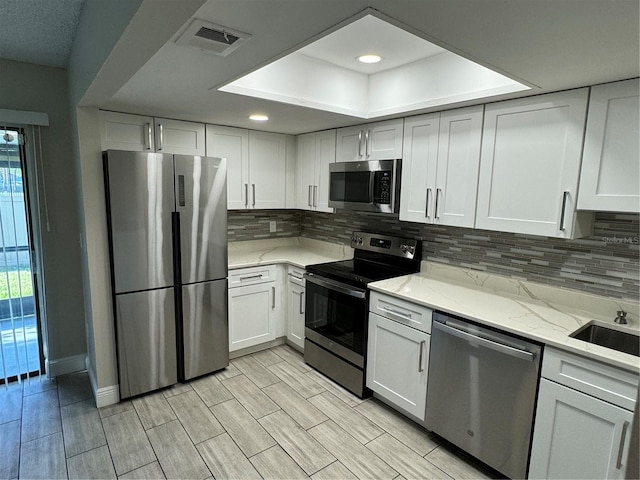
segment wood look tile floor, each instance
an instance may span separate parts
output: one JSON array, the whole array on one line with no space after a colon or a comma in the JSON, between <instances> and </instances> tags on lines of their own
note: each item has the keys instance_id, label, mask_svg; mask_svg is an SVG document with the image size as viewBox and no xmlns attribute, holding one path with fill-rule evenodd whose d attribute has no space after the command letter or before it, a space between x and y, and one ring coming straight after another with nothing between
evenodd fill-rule
<instances>
[{"instance_id":1,"label":"wood look tile floor","mask_svg":"<svg viewBox=\"0 0 640 480\"><path fill-rule=\"evenodd\" d=\"M38 379L0 387L0 479L186 478L191 479L287 479L294 478L333 479L412 479L417 478L468 479L491 478L497 474L375 399L359 399L304 364L302 356L292 348L284 345L233 360L229 368L212 375L101 409L95 407L86 372L60 377L54 380Z\"/></svg>"}]
</instances>

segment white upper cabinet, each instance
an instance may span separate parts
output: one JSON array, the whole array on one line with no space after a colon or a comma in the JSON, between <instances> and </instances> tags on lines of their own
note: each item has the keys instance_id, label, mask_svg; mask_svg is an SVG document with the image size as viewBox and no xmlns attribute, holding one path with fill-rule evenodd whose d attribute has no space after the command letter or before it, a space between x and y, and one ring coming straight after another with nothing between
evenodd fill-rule
<instances>
[{"instance_id":1,"label":"white upper cabinet","mask_svg":"<svg viewBox=\"0 0 640 480\"><path fill-rule=\"evenodd\" d=\"M248 129L206 125L206 150L207 156L225 158L227 159L227 206L229 210L246 208L248 204L249 162Z\"/></svg>"},{"instance_id":2,"label":"white upper cabinet","mask_svg":"<svg viewBox=\"0 0 640 480\"><path fill-rule=\"evenodd\" d=\"M403 118L352 127L337 129L336 150L336 161L381 160L402 158L403 126Z\"/></svg>"},{"instance_id":3,"label":"white upper cabinet","mask_svg":"<svg viewBox=\"0 0 640 480\"><path fill-rule=\"evenodd\" d=\"M102 150L114 149L115 150L138 151L155 151L154 134L154 121L153 117L149 117L105 111L99 111L101 131L101 146Z\"/></svg>"},{"instance_id":4,"label":"white upper cabinet","mask_svg":"<svg viewBox=\"0 0 640 480\"><path fill-rule=\"evenodd\" d=\"M335 162L336 129L321 132L299 135L297 141L296 186L296 194L295 207L301 209L328 212L333 213L333 209L328 207L328 198L329 164Z\"/></svg>"},{"instance_id":5,"label":"white upper cabinet","mask_svg":"<svg viewBox=\"0 0 640 480\"><path fill-rule=\"evenodd\" d=\"M640 212L640 163L639 138L640 124L639 119L640 105L639 100L640 80L635 79L626 81L596 86L592 87L590 99L578 202L578 209L603 211Z\"/></svg>"},{"instance_id":6,"label":"white upper cabinet","mask_svg":"<svg viewBox=\"0 0 640 480\"><path fill-rule=\"evenodd\" d=\"M483 114L483 106L476 106L467 108L408 118L405 121L404 134L400 220L439 224L472 228L474 226Z\"/></svg>"},{"instance_id":7,"label":"white upper cabinet","mask_svg":"<svg viewBox=\"0 0 640 480\"><path fill-rule=\"evenodd\" d=\"M168 119L154 118L155 128L156 151L162 153L167 153L183 155L193 155L206 156L205 135L205 124Z\"/></svg>"},{"instance_id":8,"label":"white upper cabinet","mask_svg":"<svg viewBox=\"0 0 640 480\"><path fill-rule=\"evenodd\" d=\"M286 208L286 135L255 131L249 131L249 187L251 198L248 208L264 209Z\"/></svg>"},{"instance_id":9,"label":"white upper cabinet","mask_svg":"<svg viewBox=\"0 0 640 480\"><path fill-rule=\"evenodd\" d=\"M592 227L593 215L576 213L576 200L588 96L587 88L525 98L486 105L481 153L476 220L476 228L562 238L573 238L589 234Z\"/></svg>"}]
</instances>

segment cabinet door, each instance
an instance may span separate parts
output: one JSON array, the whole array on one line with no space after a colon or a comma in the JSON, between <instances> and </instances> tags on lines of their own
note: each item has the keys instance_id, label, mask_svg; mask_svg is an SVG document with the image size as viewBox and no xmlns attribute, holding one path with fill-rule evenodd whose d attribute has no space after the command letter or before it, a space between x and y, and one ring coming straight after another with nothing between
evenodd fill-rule
<instances>
[{"instance_id":1,"label":"cabinet door","mask_svg":"<svg viewBox=\"0 0 640 480\"><path fill-rule=\"evenodd\" d=\"M403 157L403 119L384 121L365 126L365 159L370 160L377 160L398 159Z\"/></svg>"},{"instance_id":2,"label":"cabinet door","mask_svg":"<svg viewBox=\"0 0 640 480\"><path fill-rule=\"evenodd\" d=\"M286 208L286 144L285 135L254 131L249 131L249 164L250 170L249 177L251 200L248 208L265 209Z\"/></svg>"},{"instance_id":3,"label":"cabinet door","mask_svg":"<svg viewBox=\"0 0 640 480\"><path fill-rule=\"evenodd\" d=\"M357 126L353 127L348 127L337 129L336 144L336 161L339 162L360 160L364 158L364 149L363 140L364 132L361 126Z\"/></svg>"},{"instance_id":4,"label":"cabinet door","mask_svg":"<svg viewBox=\"0 0 640 480\"><path fill-rule=\"evenodd\" d=\"M237 128L206 125L206 156L227 158L227 210L242 209L248 207L249 201L248 195L249 191L249 159L248 130Z\"/></svg>"},{"instance_id":5,"label":"cabinet door","mask_svg":"<svg viewBox=\"0 0 640 480\"><path fill-rule=\"evenodd\" d=\"M233 351L267 342L275 339L275 326L273 322L275 306L275 282L229 289L229 351Z\"/></svg>"},{"instance_id":6,"label":"cabinet door","mask_svg":"<svg viewBox=\"0 0 640 480\"><path fill-rule=\"evenodd\" d=\"M152 117L148 117L114 112L100 111L101 144L102 150L112 149L117 150L154 152L154 131L153 126L154 122Z\"/></svg>"},{"instance_id":7,"label":"cabinet door","mask_svg":"<svg viewBox=\"0 0 640 480\"><path fill-rule=\"evenodd\" d=\"M530 464L529 478L561 479L613 479L624 478L631 431L630 424L634 414L626 410L542 378L540 385Z\"/></svg>"},{"instance_id":8,"label":"cabinet door","mask_svg":"<svg viewBox=\"0 0 640 480\"><path fill-rule=\"evenodd\" d=\"M311 133L297 136L297 143L296 170L296 208L306 210L313 210L313 197L315 181L316 141L316 133Z\"/></svg>"},{"instance_id":9,"label":"cabinet door","mask_svg":"<svg viewBox=\"0 0 640 480\"><path fill-rule=\"evenodd\" d=\"M482 135L483 106L477 106L468 108L443 112L440 118L440 124L438 148L437 173L435 185L434 223L446 225L473 228L475 223L478 175L480 159L480 151Z\"/></svg>"},{"instance_id":10,"label":"cabinet door","mask_svg":"<svg viewBox=\"0 0 640 480\"><path fill-rule=\"evenodd\" d=\"M423 421L425 416L430 335L403 325L370 312L369 319L369 325L366 378L366 386L390 402L412 415Z\"/></svg>"},{"instance_id":11,"label":"cabinet door","mask_svg":"<svg viewBox=\"0 0 640 480\"><path fill-rule=\"evenodd\" d=\"M435 186L437 162L440 114L436 113L409 118L405 121L404 150L404 157L402 161L402 175L400 197L400 209L399 216L400 220L428 223L432 223L435 201Z\"/></svg>"},{"instance_id":12,"label":"cabinet door","mask_svg":"<svg viewBox=\"0 0 640 480\"><path fill-rule=\"evenodd\" d=\"M205 124L167 119L155 118L156 144L156 150L159 152L175 154L205 156L206 152L205 143Z\"/></svg>"},{"instance_id":13,"label":"cabinet door","mask_svg":"<svg viewBox=\"0 0 640 480\"><path fill-rule=\"evenodd\" d=\"M592 87L590 101L579 193L578 208L601 211L640 212L640 163L639 134L640 128L639 113L640 109L639 98L640 80L634 79L626 81Z\"/></svg>"},{"instance_id":14,"label":"cabinet door","mask_svg":"<svg viewBox=\"0 0 640 480\"><path fill-rule=\"evenodd\" d=\"M305 327L304 318L304 305L305 287L292 282L288 282L289 288L287 316L287 339L302 350L304 347L304 331Z\"/></svg>"},{"instance_id":15,"label":"cabinet door","mask_svg":"<svg viewBox=\"0 0 640 480\"><path fill-rule=\"evenodd\" d=\"M563 238L570 238L573 232L575 207L588 93L587 89L550 94L486 105L482 144L476 219L476 228Z\"/></svg>"},{"instance_id":16,"label":"cabinet door","mask_svg":"<svg viewBox=\"0 0 640 480\"><path fill-rule=\"evenodd\" d=\"M336 154L336 130L317 132L315 145L316 149L315 156L315 189L313 192L313 204L316 211L332 213L334 210L328 206L329 194L329 165L335 162Z\"/></svg>"}]
</instances>

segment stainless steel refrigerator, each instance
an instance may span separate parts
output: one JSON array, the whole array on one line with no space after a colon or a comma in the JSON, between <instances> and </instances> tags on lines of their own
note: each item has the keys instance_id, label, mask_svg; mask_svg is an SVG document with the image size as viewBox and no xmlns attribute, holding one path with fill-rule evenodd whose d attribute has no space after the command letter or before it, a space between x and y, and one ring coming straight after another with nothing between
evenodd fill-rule
<instances>
[{"instance_id":1,"label":"stainless steel refrigerator","mask_svg":"<svg viewBox=\"0 0 640 480\"><path fill-rule=\"evenodd\" d=\"M109 150L103 153L109 229L113 299L116 327L120 396L126 398L151 391L228 367L227 266L226 160L205 157Z\"/></svg>"}]
</instances>

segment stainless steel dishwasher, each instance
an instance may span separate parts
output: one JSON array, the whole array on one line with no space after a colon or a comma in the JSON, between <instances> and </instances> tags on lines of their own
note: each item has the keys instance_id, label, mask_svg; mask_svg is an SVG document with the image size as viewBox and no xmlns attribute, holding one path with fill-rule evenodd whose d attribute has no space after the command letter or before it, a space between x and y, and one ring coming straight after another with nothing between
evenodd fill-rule
<instances>
[{"instance_id":1,"label":"stainless steel dishwasher","mask_svg":"<svg viewBox=\"0 0 640 480\"><path fill-rule=\"evenodd\" d=\"M434 312L433 317L429 364L426 412L426 427L508 477L513 478L526 478L536 395L539 381L539 371L542 346L525 340L485 328L452 316Z\"/></svg>"}]
</instances>

